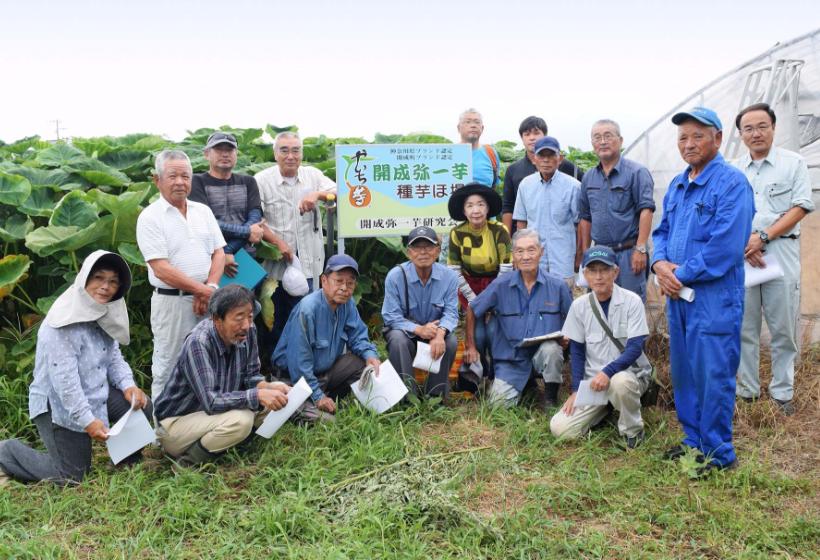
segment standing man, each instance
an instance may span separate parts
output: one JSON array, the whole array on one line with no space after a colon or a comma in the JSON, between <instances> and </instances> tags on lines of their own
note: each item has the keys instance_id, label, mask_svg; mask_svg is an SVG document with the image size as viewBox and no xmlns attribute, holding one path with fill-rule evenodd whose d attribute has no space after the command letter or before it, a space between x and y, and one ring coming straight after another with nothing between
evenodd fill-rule
<instances>
[{"instance_id":1,"label":"standing man","mask_svg":"<svg viewBox=\"0 0 820 560\"><path fill-rule=\"evenodd\" d=\"M617 285L638 294L645 306L646 301L647 243L650 233L655 204L653 196L654 182L648 170L638 163L621 156L620 151L623 141L618 123L605 119L598 121L593 125L591 135L593 149L600 160L597 166L587 172L582 182L579 203L580 222L578 230L581 241L580 249L576 254L575 271L579 270L583 253L592 244L608 246L615 252L618 267L620 271L615 280Z\"/></svg>"},{"instance_id":2,"label":"standing man","mask_svg":"<svg viewBox=\"0 0 820 560\"><path fill-rule=\"evenodd\" d=\"M141 213L138 219L136 232L138 245L148 265L148 278L153 290L151 301L151 323L154 340L152 364L152 399L156 402L167 382L178 356L183 340L206 314L210 296L218 286L224 267L224 239L212 211L206 205L186 200L190 192L193 173L189 158L183 151L166 150L157 155L153 179L162 195Z\"/></svg>"},{"instance_id":3,"label":"standing man","mask_svg":"<svg viewBox=\"0 0 820 560\"><path fill-rule=\"evenodd\" d=\"M576 235L576 225L578 221L578 200L580 192L580 182L562 173L556 173L563 159L558 140L552 137L546 136L536 140L534 150L539 173L528 176L521 182L517 196L513 216L517 223L518 229L534 229L539 233L542 245L545 249L541 259L541 265L547 272L563 278L571 288L573 283L575 256L578 249L578 239Z\"/></svg>"},{"instance_id":4,"label":"standing man","mask_svg":"<svg viewBox=\"0 0 820 560\"><path fill-rule=\"evenodd\" d=\"M430 344L431 357L434 361L443 356L438 373L429 373L424 394L429 397L439 396L446 398L449 394L449 372L455 357L458 345L454 331L458 322L458 280L456 274L447 267L436 262L441 251L435 231L427 227L418 227L411 231L408 238L407 254L411 262L399 264L388 273L385 282L385 294L382 312L384 324L384 336L390 361L412 393L418 395L418 388L412 365L419 341Z\"/></svg>"},{"instance_id":5,"label":"standing man","mask_svg":"<svg viewBox=\"0 0 820 560\"><path fill-rule=\"evenodd\" d=\"M234 256L242 247L252 256L256 255L256 244L262 239L262 210L257 183L253 177L232 172L237 160L237 141L233 135L223 132L216 132L209 137L205 146L204 155L210 166L208 172L194 175L188 200L204 204L211 209L227 242L224 248L225 256L225 273L230 277L236 276L237 266Z\"/></svg>"},{"instance_id":6,"label":"standing man","mask_svg":"<svg viewBox=\"0 0 820 560\"><path fill-rule=\"evenodd\" d=\"M500 183L498 155L490 145L481 145L479 141L484 129L482 114L473 108L469 108L460 114L457 129L460 136L460 144L470 144L472 149L472 159L473 181L486 186L495 187Z\"/></svg>"},{"instance_id":7,"label":"standing man","mask_svg":"<svg viewBox=\"0 0 820 560\"><path fill-rule=\"evenodd\" d=\"M525 151L525 157L506 167L503 188L502 220L511 235L517 230L516 225L512 218L519 185L524 178L539 171L536 167L534 150L535 142L540 138L548 135L547 123L542 118L531 116L523 120L519 127L519 132ZM557 170L581 182L585 173L579 169L576 164L563 158Z\"/></svg>"},{"instance_id":8,"label":"standing man","mask_svg":"<svg viewBox=\"0 0 820 560\"><path fill-rule=\"evenodd\" d=\"M761 329L761 307L771 334L772 371L773 378L769 386L769 393L781 412L789 416L794 413L793 398L794 364L798 351L795 334L801 287L800 221L815 208L811 200L811 184L806 163L799 154L773 146L776 122L775 112L764 102L744 108L734 121L750 153L733 163L746 175L754 190L756 212L752 225L752 233L745 248L745 257L751 266L764 268L763 255L774 255L784 272L784 276L747 289L745 295L745 311L741 336L741 356L738 374L738 396L749 402L760 397L759 359L759 345Z\"/></svg>"},{"instance_id":9,"label":"standing man","mask_svg":"<svg viewBox=\"0 0 820 560\"><path fill-rule=\"evenodd\" d=\"M652 266L664 295L668 296L667 310L670 341L671 374L677 415L686 436L682 444L665 451L664 459L677 459L693 447L703 454L704 465L698 469L698 477L715 470L735 468L737 462L732 441L732 428L735 394L735 377L740 357L740 331L743 317L744 287L744 251L750 236L754 205L753 191L744 175L725 161L719 152L722 140L722 124L713 110L695 106L691 111L674 114L672 121L678 128L678 148L688 166L685 171L673 179L664 198L662 219L653 234L654 252ZM684 285L695 291L695 299L691 303L678 298L678 293Z\"/></svg>"},{"instance_id":10,"label":"standing man","mask_svg":"<svg viewBox=\"0 0 820 560\"><path fill-rule=\"evenodd\" d=\"M320 211L316 202L326 200L328 194L336 192L336 184L315 167L301 167L302 157L302 142L298 134L291 132L281 132L274 138L274 155L278 165L263 171L256 175L263 207L264 219L263 238L278 247L284 257L279 261L264 261L263 265L269 277L280 281L279 285L272 295L275 310L273 329L268 341L270 348L275 349L289 316L301 297L288 295L281 282L288 264L295 255L299 258L302 270L312 292L314 279L318 281L324 266L324 243Z\"/></svg>"},{"instance_id":11,"label":"standing man","mask_svg":"<svg viewBox=\"0 0 820 560\"><path fill-rule=\"evenodd\" d=\"M542 377L545 384L543 407L545 413L558 405L557 397L562 377L563 353L568 343L567 339L547 340L536 346L518 347L523 340L561 331L572 302L572 296L567 285L557 278L546 274L538 265L543 250L537 231L521 229L513 237L513 255L515 270L499 277L471 302L467 311L464 361L471 364L480 358L476 348L474 331L477 321L482 321L486 312L497 312L500 328L496 329L492 342L492 352L496 377L488 396L488 402L508 408L518 403L525 386L533 373Z\"/></svg>"}]
</instances>

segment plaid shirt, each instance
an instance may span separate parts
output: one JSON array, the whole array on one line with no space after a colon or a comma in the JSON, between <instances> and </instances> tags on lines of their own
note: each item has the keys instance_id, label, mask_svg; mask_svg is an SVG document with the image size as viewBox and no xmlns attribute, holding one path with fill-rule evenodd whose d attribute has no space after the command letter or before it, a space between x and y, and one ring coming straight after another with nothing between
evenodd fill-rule
<instances>
[{"instance_id":1,"label":"plaid shirt","mask_svg":"<svg viewBox=\"0 0 820 560\"><path fill-rule=\"evenodd\" d=\"M238 345L227 346L220 337L212 320L208 318L197 325L184 341L168 383L155 404L156 415L158 420L204 411L210 416L238 409L260 410L256 385L265 378L260 373L260 362L258 354L256 326L252 325L244 342Z\"/></svg>"}]
</instances>

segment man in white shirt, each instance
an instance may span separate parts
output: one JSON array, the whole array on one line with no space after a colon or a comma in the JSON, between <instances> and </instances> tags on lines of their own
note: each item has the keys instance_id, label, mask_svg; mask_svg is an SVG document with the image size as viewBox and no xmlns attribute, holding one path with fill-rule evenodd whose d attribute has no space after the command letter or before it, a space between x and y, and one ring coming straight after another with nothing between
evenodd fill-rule
<instances>
[{"instance_id":1,"label":"man in white shirt","mask_svg":"<svg viewBox=\"0 0 820 560\"><path fill-rule=\"evenodd\" d=\"M302 167L302 142L298 134L291 132L281 132L274 138L274 155L278 165L263 171L255 176L258 186L263 209L264 221L263 239L277 246L284 256L280 261L264 261L263 265L269 277L281 281L272 296L275 311L273 329L267 341L271 349L275 348L291 312L302 297L287 294L281 282L288 265L297 256L311 291L323 272L325 255L321 216L317 202L326 200L328 194L336 192L336 184L318 169L307 166Z\"/></svg>"},{"instance_id":2,"label":"man in white shirt","mask_svg":"<svg viewBox=\"0 0 820 560\"><path fill-rule=\"evenodd\" d=\"M811 184L806 163L799 154L773 146L777 115L766 103L759 103L743 109L736 118L736 125L750 153L733 162L746 176L754 190L756 213L753 218L752 232L745 251L746 260L751 266L764 268L763 255L775 256L785 276L745 289L745 308L741 333L741 351L738 375L737 396L750 403L760 397L759 352L762 318L764 314L771 335L772 379L768 392L784 415L794 414L793 398L794 364L798 351L795 334L800 299L801 259L800 244L800 221L815 208L811 198Z\"/></svg>"},{"instance_id":3,"label":"man in white shirt","mask_svg":"<svg viewBox=\"0 0 820 560\"><path fill-rule=\"evenodd\" d=\"M187 200L193 175L190 160L184 152L166 149L156 157L154 181L162 195L139 215L137 225L137 243L148 265L149 282L153 289L151 304L151 324L154 337L152 368L152 399L156 401L167 382L183 341L197 323L206 316L208 302L223 274L225 242L213 213L206 205Z\"/></svg>"}]
</instances>

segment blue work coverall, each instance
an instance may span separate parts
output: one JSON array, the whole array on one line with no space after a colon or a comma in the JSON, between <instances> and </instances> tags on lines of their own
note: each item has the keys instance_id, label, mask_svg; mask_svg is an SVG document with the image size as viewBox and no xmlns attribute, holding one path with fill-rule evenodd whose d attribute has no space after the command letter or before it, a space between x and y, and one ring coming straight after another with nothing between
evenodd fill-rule
<instances>
[{"instance_id":1,"label":"blue work coverall","mask_svg":"<svg viewBox=\"0 0 820 560\"><path fill-rule=\"evenodd\" d=\"M698 449L712 461L724 466L736 459L732 439L732 426L735 396L735 377L740 357L740 334L744 305L744 251L750 236L752 220L755 211L753 190L746 177L717 154L693 181L689 181L690 167L673 179L664 198L662 220L653 233L654 254L652 264L663 260L681 266L674 271L677 280L695 291L694 302L668 299L667 311L670 340L671 375L677 414L685 434L684 444Z\"/></svg>"}]
</instances>

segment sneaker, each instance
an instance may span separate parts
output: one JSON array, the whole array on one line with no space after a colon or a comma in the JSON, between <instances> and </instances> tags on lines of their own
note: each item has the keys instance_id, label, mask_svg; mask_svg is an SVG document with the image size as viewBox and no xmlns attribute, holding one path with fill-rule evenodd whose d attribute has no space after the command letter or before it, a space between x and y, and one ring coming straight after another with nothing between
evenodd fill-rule
<instances>
[{"instance_id":1,"label":"sneaker","mask_svg":"<svg viewBox=\"0 0 820 560\"><path fill-rule=\"evenodd\" d=\"M772 399L776 404L779 411L783 414L787 416L793 415L795 412L795 410L792 399L786 400L773 399Z\"/></svg>"},{"instance_id":2,"label":"sneaker","mask_svg":"<svg viewBox=\"0 0 820 560\"><path fill-rule=\"evenodd\" d=\"M725 465L721 465L715 462L708 462L703 466L698 468L695 475L691 480L695 480L707 477L713 472L723 470L731 470L736 468L738 464L737 458L735 460Z\"/></svg>"},{"instance_id":3,"label":"sneaker","mask_svg":"<svg viewBox=\"0 0 820 560\"><path fill-rule=\"evenodd\" d=\"M668 449L663 453L662 458L664 460L674 460L679 458L687 454L689 447L682 444L676 446Z\"/></svg>"},{"instance_id":4,"label":"sneaker","mask_svg":"<svg viewBox=\"0 0 820 560\"><path fill-rule=\"evenodd\" d=\"M620 440L618 443L619 447L624 450L629 450L634 449L638 447L644 443L645 437L645 431L643 430L634 437L628 437L625 435L620 436Z\"/></svg>"}]
</instances>

